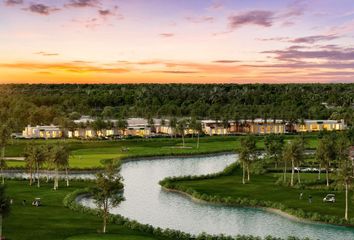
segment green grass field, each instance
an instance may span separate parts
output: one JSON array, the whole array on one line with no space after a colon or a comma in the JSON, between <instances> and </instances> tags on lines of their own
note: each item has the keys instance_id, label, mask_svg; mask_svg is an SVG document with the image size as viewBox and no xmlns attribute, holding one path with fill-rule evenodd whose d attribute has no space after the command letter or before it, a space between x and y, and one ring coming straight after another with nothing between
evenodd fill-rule
<instances>
[{"instance_id":1,"label":"green grass field","mask_svg":"<svg viewBox=\"0 0 354 240\"><path fill-rule=\"evenodd\" d=\"M200 138L200 149L196 148L196 138L186 138L186 148L178 148L182 146L182 139L161 138L151 139L130 139L115 141L92 141L70 140L13 140L6 149L6 157L18 157L23 156L24 149L26 145L32 142L36 144L63 144L67 145L71 152L70 161L70 167L75 169L96 168L102 167L102 160L109 159L117 159L155 156L182 155L199 154L212 153L228 151L235 151L239 148L241 136L216 136L214 137L204 137ZM315 149L317 142L317 135L310 134L306 136L306 148ZM22 161L8 161L8 167L24 167L25 163ZM264 137L259 135L257 145L259 149L263 149L264 145L263 141ZM294 138L293 135L286 135L285 138L288 139ZM129 149L128 151L123 151L124 148Z\"/></svg>"},{"instance_id":2,"label":"green grass field","mask_svg":"<svg viewBox=\"0 0 354 240\"><path fill-rule=\"evenodd\" d=\"M214 196L237 198L243 198L283 203L287 208L296 209L301 209L307 212L315 212L324 215L331 215L340 217L344 217L344 212L345 200L343 192L335 191L320 190L312 188L304 189L293 188L285 186L277 185L275 183L281 174L251 175L251 182L246 184L242 184L242 171L239 169L229 176L223 176L210 179L181 181L173 182L178 186L195 190L199 193ZM335 193L336 197L336 203L325 203L321 200L329 193ZM317 178L317 174L305 173L301 173L302 180L314 180ZM354 208L349 208L349 216L354 218ZM308 200L309 195L313 196L311 205ZM303 192L303 198L301 201L299 198L301 192ZM290 174L288 174L288 179L290 179ZM322 178L325 177L323 173Z\"/></svg>"},{"instance_id":3,"label":"green grass field","mask_svg":"<svg viewBox=\"0 0 354 240\"><path fill-rule=\"evenodd\" d=\"M14 200L9 217L4 219L4 236L8 239L19 239L23 240L44 239L57 240L72 239L85 239L89 240L98 239L119 239L128 240L132 239L147 240L158 239L137 231L133 231L124 227L112 224L108 226L108 233L113 234L102 238L98 233L101 228L101 219L92 215L75 212L63 206L63 199L69 193L79 188L84 188L90 186L90 182L71 182L71 187L65 187L63 181L58 191L52 190L52 183L48 184L43 184L40 189L35 186L30 187L27 181L11 181L6 181L7 189L7 195ZM31 206L31 202L35 197L40 197L44 206L38 207ZM21 204L23 200L26 200L26 205Z\"/></svg>"}]
</instances>

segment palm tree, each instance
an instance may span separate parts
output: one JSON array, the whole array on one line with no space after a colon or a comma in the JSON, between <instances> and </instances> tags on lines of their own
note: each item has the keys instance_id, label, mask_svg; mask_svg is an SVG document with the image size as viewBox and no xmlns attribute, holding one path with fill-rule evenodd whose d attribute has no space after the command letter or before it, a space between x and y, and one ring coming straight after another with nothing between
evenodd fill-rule
<instances>
[{"instance_id":1,"label":"palm tree","mask_svg":"<svg viewBox=\"0 0 354 240\"><path fill-rule=\"evenodd\" d=\"M278 163L280 159L283 147L283 145L284 141L282 137L274 134L270 134L264 138L265 152L267 160L271 163L274 163L276 169L278 167Z\"/></svg>"},{"instance_id":2,"label":"palm tree","mask_svg":"<svg viewBox=\"0 0 354 240\"><path fill-rule=\"evenodd\" d=\"M321 139L320 141L319 139L318 145L316 151L316 160L317 160L319 164L318 179L319 181L321 178L321 173L322 163L323 165L326 161L325 153L326 151L326 146L323 140L325 139ZM328 182L327 180L327 184L328 186Z\"/></svg>"},{"instance_id":3,"label":"palm tree","mask_svg":"<svg viewBox=\"0 0 354 240\"><path fill-rule=\"evenodd\" d=\"M33 145L27 145L24 152L24 155L27 169L28 169L30 176L29 181L29 185L32 186L33 178L33 174L34 164L35 166L32 156L32 151Z\"/></svg>"},{"instance_id":4,"label":"palm tree","mask_svg":"<svg viewBox=\"0 0 354 240\"><path fill-rule=\"evenodd\" d=\"M353 167L352 162L349 157L349 142L346 136L342 135L338 138L337 143L337 159L339 163L339 169L338 174L339 182L341 182L345 187L345 214L344 218L348 221L348 212L349 208L348 203L348 195L351 183L353 179Z\"/></svg>"},{"instance_id":5,"label":"palm tree","mask_svg":"<svg viewBox=\"0 0 354 240\"><path fill-rule=\"evenodd\" d=\"M150 127L151 131L151 132L155 132L156 133L155 123L153 118L149 117L148 120L148 126Z\"/></svg>"},{"instance_id":6,"label":"palm tree","mask_svg":"<svg viewBox=\"0 0 354 240\"><path fill-rule=\"evenodd\" d=\"M63 146L58 145L60 146L55 146L52 148L51 155L51 161L55 169L54 189L55 190L57 190L59 186L58 182L59 180L59 169L63 167L65 168L66 172L66 178L67 186L69 185L68 174L68 168L69 162L68 164L69 155L68 150Z\"/></svg>"},{"instance_id":7,"label":"palm tree","mask_svg":"<svg viewBox=\"0 0 354 240\"><path fill-rule=\"evenodd\" d=\"M297 139L286 144L283 153L284 160L288 162L291 162L292 166L291 179L290 185L293 186L294 186L294 175L295 167L297 164L298 170L298 182L301 183L300 176L300 169L299 169L301 162L303 158L303 146L301 140Z\"/></svg>"},{"instance_id":8,"label":"palm tree","mask_svg":"<svg viewBox=\"0 0 354 240\"><path fill-rule=\"evenodd\" d=\"M199 149L200 141L200 134L203 133L203 129L201 121L196 121L195 125L194 127L197 134L197 149Z\"/></svg>"},{"instance_id":9,"label":"palm tree","mask_svg":"<svg viewBox=\"0 0 354 240\"><path fill-rule=\"evenodd\" d=\"M120 119L122 118L118 119L117 123L117 127L119 131L120 130L123 137L124 137L125 133L125 129L126 130L128 126L128 122L124 119Z\"/></svg>"},{"instance_id":10,"label":"palm tree","mask_svg":"<svg viewBox=\"0 0 354 240\"><path fill-rule=\"evenodd\" d=\"M37 187L40 187L40 182L39 169L46 160L47 155L46 154L44 147L42 146L31 145L27 151L26 152L26 157L28 164L31 168L35 167L37 176ZM30 170L31 174L31 177L29 178L32 178L32 170ZM30 184L31 186L31 181Z\"/></svg>"},{"instance_id":11,"label":"palm tree","mask_svg":"<svg viewBox=\"0 0 354 240\"><path fill-rule=\"evenodd\" d=\"M226 117L222 119L223 133L224 136L227 132L228 134L228 130L230 126L229 122L229 118L227 117Z\"/></svg>"},{"instance_id":12,"label":"palm tree","mask_svg":"<svg viewBox=\"0 0 354 240\"><path fill-rule=\"evenodd\" d=\"M326 184L328 188L329 186L329 169L331 165L331 161L333 161L336 157L336 152L335 139L331 136L324 136L319 142L316 152L316 157L319 162L319 176L318 178L320 179L321 166L323 165L325 167L326 171Z\"/></svg>"},{"instance_id":13,"label":"palm tree","mask_svg":"<svg viewBox=\"0 0 354 240\"><path fill-rule=\"evenodd\" d=\"M99 118L97 119L93 122L92 121L91 125L94 130L96 134L97 139L98 138L100 133L102 136L103 132L102 132L107 126L107 124L103 119Z\"/></svg>"},{"instance_id":14,"label":"palm tree","mask_svg":"<svg viewBox=\"0 0 354 240\"><path fill-rule=\"evenodd\" d=\"M122 181L123 180L120 174L121 163L119 162L115 163L111 160L106 163L104 172L97 174L96 179L96 186L92 190L93 197L95 201L95 203L102 213L103 221L102 232L106 234L106 229L109 213L109 209L118 205L118 204L125 199L122 196L122 192L124 187Z\"/></svg>"},{"instance_id":15,"label":"palm tree","mask_svg":"<svg viewBox=\"0 0 354 240\"><path fill-rule=\"evenodd\" d=\"M196 117L193 116L189 121L189 129L192 129L192 138L194 138L194 134L196 131L197 120Z\"/></svg>"},{"instance_id":16,"label":"palm tree","mask_svg":"<svg viewBox=\"0 0 354 240\"><path fill-rule=\"evenodd\" d=\"M185 139L184 141L185 130L187 125L186 120L183 119L177 122L177 130L180 135L181 133L182 139L182 143L183 145L181 146L185 147Z\"/></svg>"},{"instance_id":17,"label":"palm tree","mask_svg":"<svg viewBox=\"0 0 354 240\"><path fill-rule=\"evenodd\" d=\"M257 160L257 156L256 141L254 137L252 136L248 136L246 137L241 139L240 158L240 160L243 166L242 165L243 171L243 176L242 183L245 184L245 174L247 170L247 181L250 181L250 168L251 164Z\"/></svg>"},{"instance_id":18,"label":"palm tree","mask_svg":"<svg viewBox=\"0 0 354 240\"><path fill-rule=\"evenodd\" d=\"M3 218L7 216L9 214L10 210L10 202L7 196L6 197L5 187L4 185L0 185L0 239L4 239L3 236L2 232Z\"/></svg>"},{"instance_id":19,"label":"palm tree","mask_svg":"<svg viewBox=\"0 0 354 240\"><path fill-rule=\"evenodd\" d=\"M161 127L162 128L166 126L166 122L165 119L161 119L160 124L160 133L162 133L161 131Z\"/></svg>"},{"instance_id":20,"label":"palm tree","mask_svg":"<svg viewBox=\"0 0 354 240\"><path fill-rule=\"evenodd\" d=\"M169 126L171 130L171 138L176 134L177 124L177 120L174 116L174 118L171 118L169 121Z\"/></svg>"}]
</instances>

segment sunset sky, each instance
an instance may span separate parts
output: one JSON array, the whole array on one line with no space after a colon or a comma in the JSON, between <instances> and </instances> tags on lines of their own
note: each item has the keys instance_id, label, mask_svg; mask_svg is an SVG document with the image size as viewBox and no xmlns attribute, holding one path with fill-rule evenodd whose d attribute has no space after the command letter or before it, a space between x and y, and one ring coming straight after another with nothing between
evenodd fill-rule
<instances>
[{"instance_id":1,"label":"sunset sky","mask_svg":"<svg viewBox=\"0 0 354 240\"><path fill-rule=\"evenodd\" d=\"M267 0L175 0L1 0L0 5L0 83L189 83L274 83L293 82L297 83L312 82L354 82L354 0Z\"/></svg>"}]
</instances>

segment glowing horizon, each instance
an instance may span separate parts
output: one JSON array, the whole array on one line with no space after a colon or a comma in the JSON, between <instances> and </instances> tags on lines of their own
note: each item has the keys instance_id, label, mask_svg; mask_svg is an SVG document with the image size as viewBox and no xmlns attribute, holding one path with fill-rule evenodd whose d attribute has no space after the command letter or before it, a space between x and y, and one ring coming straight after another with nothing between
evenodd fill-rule
<instances>
[{"instance_id":1,"label":"glowing horizon","mask_svg":"<svg viewBox=\"0 0 354 240\"><path fill-rule=\"evenodd\" d=\"M340 4L330 0L244 1L220 0L183 0L177 1L151 0L147 1L139 0L60 0L56 1L42 0L3 0L0 4L0 83L338 83L354 83L354 7L351 0L341 0Z\"/></svg>"}]
</instances>

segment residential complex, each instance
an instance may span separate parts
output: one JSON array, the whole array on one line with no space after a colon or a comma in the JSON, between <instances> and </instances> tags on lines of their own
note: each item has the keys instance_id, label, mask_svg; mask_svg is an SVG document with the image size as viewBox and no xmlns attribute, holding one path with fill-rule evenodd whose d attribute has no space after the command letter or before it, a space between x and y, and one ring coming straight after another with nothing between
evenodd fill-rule
<instances>
[{"instance_id":1,"label":"residential complex","mask_svg":"<svg viewBox=\"0 0 354 240\"><path fill-rule=\"evenodd\" d=\"M170 121L161 119L153 119L153 124L146 119L142 118L131 118L127 119L127 127L123 129L117 127L117 120L106 120L108 127L104 129L93 129L92 124L95 120L92 118L85 116L80 119L73 121L77 127L73 129L65 129L55 125L45 126L27 126L23 132L23 138L60 138L64 137L73 138L90 139L99 137L130 136L150 137L160 135L174 135L178 133L175 128L170 126ZM303 120L296 123L280 120L252 119L254 120L244 120L223 122L214 120L201 120L203 134L212 135L249 134L280 134L296 132L336 131L345 130L347 124L342 120ZM198 133L193 129L187 127L184 131L185 135Z\"/></svg>"}]
</instances>

